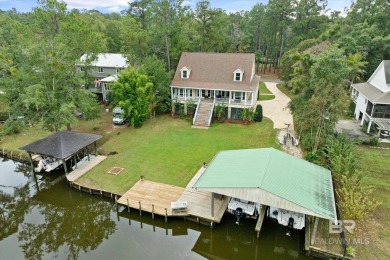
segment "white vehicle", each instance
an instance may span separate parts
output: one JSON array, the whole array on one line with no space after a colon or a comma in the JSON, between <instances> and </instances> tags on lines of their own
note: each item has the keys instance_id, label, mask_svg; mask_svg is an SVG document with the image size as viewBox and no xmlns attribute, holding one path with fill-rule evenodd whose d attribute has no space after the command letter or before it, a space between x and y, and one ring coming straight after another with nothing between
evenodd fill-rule
<instances>
[{"instance_id":1,"label":"white vehicle","mask_svg":"<svg viewBox=\"0 0 390 260\"><path fill-rule=\"evenodd\" d=\"M124 115L124 111L123 109L119 107L115 107L113 110L114 115L113 118L113 123L116 125L122 125L126 123L127 119Z\"/></svg>"},{"instance_id":2,"label":"white vehicle","mask_svg":"<svg viewBox=\"0 0 390 260\"><path fill-rule=\"evenodd\" d=\"M305 214L295 212L287 210L274 207L270 207L269 213L269 217L277 219L279 224L300 230L304 227L305 227Z\"/></svg>"}]
</instances>

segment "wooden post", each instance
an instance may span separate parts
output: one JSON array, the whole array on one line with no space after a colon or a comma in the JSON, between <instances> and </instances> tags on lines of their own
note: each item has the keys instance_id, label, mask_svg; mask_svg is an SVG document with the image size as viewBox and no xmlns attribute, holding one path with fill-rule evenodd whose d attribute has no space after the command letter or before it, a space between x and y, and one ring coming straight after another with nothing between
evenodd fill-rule
<instances>
[{"instance_id":1,"label":"wooden post","mask_svg":"<svg viewBox=\"0 0 390 260\"><path fill-rule=\"evenodd\" d=\"M32 158L31 153L28 153L30 164L32 173L34 173L34 166ZM4 149L3 152L4 154Z\"/></svg>"},{"instance_id":2,"label":"wooden post","mask_svg":"<svg viewBox=\"0 0 390 260\"><path fill-rule=\"evenodd\" d=\"M65 171L65 174L68 174L68 169L67 168L65 159L62 159L63 166Z\"/></svg>"},{"instance_id":3,"label":"wooden post","mask_svg":"<svg viewBox=\"0 0 390 260\"><path fill-rule=\"evenodd\" d=\"M139 212L140 216L142 216L141 205L141 201L139 201Z\"/></svg>"},{"instance_id":4,"label":"wooden post","mask_svg":"<svg viewBox=\"0 0 390 260\"><path fill-rule=\"evenodd\" d=\"M165 208L165 222L167 222L167 208Z\"/></svg>"},{"instance_id":5,"label":"wooden post","mask_svg":"<svg viewBox=\"0 0 390 260\"><path fill-rule=\"evenodd\" d=\"M211 193L211 217L214 217L214 193Z\"/></svg>"},{"instance_id":6,"label":"wooden post","mask_svg":"<svg viewBox=\"0 0 390 260\"><path fill-rule=\"evenodd\" d=\"M152 204L152 219L154 219L154 204Z\"/></svg>"},{"instance_id":7,"label":"wooden post","mask_svg":"<svg viewBox=\"0 0 390 260\"><path fill-rule=\"evenodd\" d=\"M74 153L73 158L75 166L75 170L76 169L78 168L77 163L76 153L75 155Z\"/></svg>"},{"instance_id":8,"label":"wooden post","mask_svg":"<svg viewBox=\"0 0 390 260\"><path fill-rule=\"evenodd\" d=\"M127 202L128 212L130 213L129 201L127 197Z\"/></svg>"},{"instance_id":9,"label":"wooden post","mask_svg":"<svg viewBox=\"0 0 390 260\"><path fill-rule=\"evenodd\" d=\"M89 189L90 195L92 195L92 191L90 187Z\"/></svg>"},{"instance_id":10,"label":"wooden post","mask_svg":"<svg viewBox=\"0 0 390 260\"><path fill-rule=\"evenodd\" d=\"M103 193L101 189L100 192L101 197L103 197Z\"/></svg>"},{"instance_id":11,"label":"wooden post","mask_svg":"<svg viewBox=\"0 0 390 260\"><path fill-rule=\"evenodd\" d=\"M197 224L199 224L199 217L197 217Z\"/></svg>"},{"instance_id":12,"label":"wooden post","mask_svg":"<svg viewBox=\"0 0 390 260\"><path fill-rule=\"evenodd\" d=\"M117 212L118 210L118 206L119 208L117 200L117 195L115 195L115 202Z\"/></svg>"},{"instance_id":13,"label":"wooden post","mask_svg":"<svg viewBox=\"0 0 390 260\"><path fill-rule=\"evenodd\" d=\"M99 155L97 153L97 145L95 140L94 144L95 156Z\"/></svg>"},{"instance_id":14,"label":"wooden post","mask_svg":"<svg viewBox=\"0 0 390 260\"><path fill-rule=\"evenodd\" d=\"M317 217L315 217L315 219L313 231L311 236L310 245L313 245L314 244L317 230L319 218Z\"/></svg>"}]
</instances>

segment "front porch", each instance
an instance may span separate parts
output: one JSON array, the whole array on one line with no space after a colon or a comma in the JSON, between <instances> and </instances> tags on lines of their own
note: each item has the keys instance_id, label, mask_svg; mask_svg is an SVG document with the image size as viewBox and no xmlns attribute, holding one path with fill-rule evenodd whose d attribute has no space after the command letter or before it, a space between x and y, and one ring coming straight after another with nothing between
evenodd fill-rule
<instances>
[{"instance_id":1,"label":"front porch","mask_svg":"<svg viewBox=\"0 0 390 260\"><path fill-rule=\"evenodd\" d=\"M195 103L202 102L214 102L217 104L224 104L228 106L232 105L242 107L252 107L256 104L257 96L257 92L249 91L234 91L220 90L198 89L181 88L177 88L171 87L171 94L172 100L180 103L195 102Z\"/></svg>"}]
</instances>

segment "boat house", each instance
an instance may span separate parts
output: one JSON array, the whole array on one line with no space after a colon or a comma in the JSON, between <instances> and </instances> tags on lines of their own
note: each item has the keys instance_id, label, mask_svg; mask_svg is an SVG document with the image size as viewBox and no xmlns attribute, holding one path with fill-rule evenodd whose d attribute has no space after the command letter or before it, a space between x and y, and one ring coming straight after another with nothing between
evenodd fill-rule
<instances>
[{"instance_id":1,"label":"boat house","mask_svg":"<svg viewBox=\"0 0 390 260\"><path fill-rule=\"evenodd\" d=\"M318 223L318 218L327 219L337 221L336 209L333 188L331 172L324 168L273 148L262 148L258 149L251 149L220 151L213 159L202 175L193 186L196 190L206 191L254 203L261 204L263 209L268 206L315 217ZM210 205L213 212L213 198Z\"/></svg>"},{"instance_id":2,"label":"boat house","mask_svg":"<svg viewBox=\"0 0 390 260\"><path fill-rule=\"evenodd\" d=\"M95 155L97 155L96 146L96 142L102 137L101 135L93 134L82 133L70 131L61 131L54 134L36 141L20 148L19 149L26 151L29 155L31 162L32 167L34 171L33 165L32 158L31 154L39 155L46 158L52 158L53 161L57 161L63 165L66 173L67 171L66 160L73 158L76 162L75 154L80 151L84 150L86 152L89 145L94 145ZM77 164L75 161L75 165L77 168Z\"/></svg>"}]
</instances>

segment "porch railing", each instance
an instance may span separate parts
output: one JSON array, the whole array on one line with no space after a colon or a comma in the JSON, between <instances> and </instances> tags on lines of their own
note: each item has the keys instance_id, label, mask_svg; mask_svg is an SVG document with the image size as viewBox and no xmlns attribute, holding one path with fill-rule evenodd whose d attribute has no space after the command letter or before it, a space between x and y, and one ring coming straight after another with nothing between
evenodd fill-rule
<instances>
[{"instance_id":1,"label":"porch railing","mask_svg":"<svg viewBox=\"0 0 390 260\"><path fill-rule=\"evenodd\" d=\"M198 102L194 115L193 120L193 125L195 122L195 120L197 116L198 110L200 106L201 101L201 97L199 97Z\"/></svg>"},{"instance_id":2,"label":"porch railing","mask_svg":"<svg viewBox=\"0 0 390 260\"><path fill-rule=\"evenodd\" d=\"M208 126L210 126L213 114L213 112L215 104L215 99L214 99L210 113L210 114L208 122Z\"/></svg>"}]
</instances>

